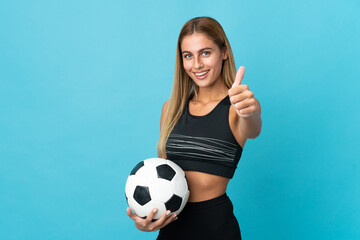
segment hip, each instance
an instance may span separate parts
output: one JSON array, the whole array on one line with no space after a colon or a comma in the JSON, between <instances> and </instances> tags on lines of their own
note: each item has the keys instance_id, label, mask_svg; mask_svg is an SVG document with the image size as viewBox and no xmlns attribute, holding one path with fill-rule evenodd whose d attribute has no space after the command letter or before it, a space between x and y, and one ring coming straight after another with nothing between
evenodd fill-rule
<instances>
[{"instance_id":1,"label":"hip","mask_svg":"<svg viewBox=\"0 0 360 240\"><path fill-rule=\"evenodd\" d=\"M205 239L209 240L214 239L233 240L237 240L241 239L240 228L237 220L233 212L233 204L225 192L224 194L218 197L204 201L198 202L188 202L181 213L178 215L178 219L161 229L158 236L157 240L172 239Z\"/></svg>"}]
</instances>

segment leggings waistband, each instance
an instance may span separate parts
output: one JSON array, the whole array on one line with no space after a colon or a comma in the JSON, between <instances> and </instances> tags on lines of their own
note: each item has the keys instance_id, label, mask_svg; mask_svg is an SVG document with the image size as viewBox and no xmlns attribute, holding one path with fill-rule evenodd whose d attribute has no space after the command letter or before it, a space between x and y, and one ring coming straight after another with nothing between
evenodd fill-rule
<instances>
[{"instance_id":1,"label":"leggings waistband","mask_svg":"<svg viewBox=\"0 0 360 240\"><path fill-rule=\"evenodd\" d=\"M226 193L224 193L224 194L218 197L211 199L203 201L197 202L187 202L186 204L186 208L202 208L215 206L226 202L230 202L230 200Z\"/></svg>"}]
</instances>

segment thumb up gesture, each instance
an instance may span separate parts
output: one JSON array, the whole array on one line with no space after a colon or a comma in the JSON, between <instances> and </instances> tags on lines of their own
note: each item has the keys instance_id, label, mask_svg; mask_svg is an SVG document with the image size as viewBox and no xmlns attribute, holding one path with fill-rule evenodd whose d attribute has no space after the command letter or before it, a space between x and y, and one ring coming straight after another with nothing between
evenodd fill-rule
<instances>
[{"instance_id":1,"label":"thumb up gesture","mask_svg":"<svg viewBox=\"0 0 360 240\"><path fill-rule=\"evenodd\" d=\"M254 93L250 91L248 85L242 84L241 84L244 74L245 69L242 65L237 72L234 83L233 84L231 88L229 89L228 94L232 105L235 109L238 115L243 118L248 118L252 116L255 112L256 110L256 100L254 97Z\"/></svg>"}]
</instances>

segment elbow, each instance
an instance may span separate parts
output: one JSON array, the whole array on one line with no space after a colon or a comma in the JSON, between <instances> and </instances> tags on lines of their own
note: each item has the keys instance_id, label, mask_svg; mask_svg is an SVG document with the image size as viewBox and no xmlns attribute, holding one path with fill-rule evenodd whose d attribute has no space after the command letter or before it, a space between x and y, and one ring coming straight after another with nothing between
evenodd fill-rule
<instances>
[{"instance_id":1,"label":"elbow","mask_svg":"<svg viewBox=\"0 0 360 240\"><path fill-rule=\"evenodd\" d=\"M262 121L259 114L255 118L249 119L250 120L239 122L244 124L240 127L240 132L241 130L243 136L249 139L253 139L257 138L260 134L262 127Z\"/></svg>"},{"instance_id":2,"label":"elbow","mask_svg":"<svg viewBox=\"0 0 360 240\"><path fill-rule=\"evenodd\" d=\"M262 126L261 120L260 123L257 128L253 129L251 129L253 130L246 133L248 134L243 134L249 139L254 139L258 137L260 135Z\"/></svg>"},{"instance_id":3,"label":"elbow","mask_svg":"<svg viewBox=\"0 0 360 240\"><path fill-rule=\"evenodd\" d=\"M252 134L248 136L249 139L253 139L257 138L260 134L261 131L259 130L252 133Z\"/></svg>"},{"instance_id":4,"label":"elbow","mask_svg":"<svg viewBox=\"0 0 360 240\"><path fill-rule=\"evenodd\" d=\"M258 137L260 135L260 131L258 132L257 132L253 135L248 138L253 139L254 139Z\"/></svg>"}]
</instances>

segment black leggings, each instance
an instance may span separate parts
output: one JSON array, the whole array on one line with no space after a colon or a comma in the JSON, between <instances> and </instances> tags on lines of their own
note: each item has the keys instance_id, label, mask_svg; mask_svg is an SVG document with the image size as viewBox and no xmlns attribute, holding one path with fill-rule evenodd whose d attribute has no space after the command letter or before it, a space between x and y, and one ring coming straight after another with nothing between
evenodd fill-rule
<instances>
[{"instance_id":1,"label":"black leggings","mask_svg":"<svg viewBox=\"0 0 360 240\"><path fill-rule=\"evenodd\" d=\"M226 193L225 194L216 198L200 202L188 202L181 213L179 214L178 219L169 224L160 230L157 240L175 240L179 239L184 240L199 240L203 239L210 240L241 240L240 228L237 220L233 213L233 205Z\"/></svg>"}]
</instances>

